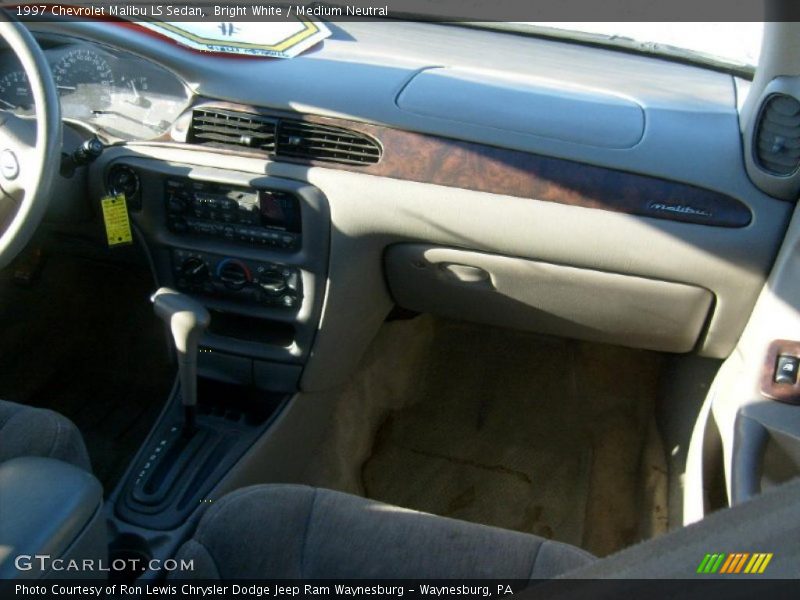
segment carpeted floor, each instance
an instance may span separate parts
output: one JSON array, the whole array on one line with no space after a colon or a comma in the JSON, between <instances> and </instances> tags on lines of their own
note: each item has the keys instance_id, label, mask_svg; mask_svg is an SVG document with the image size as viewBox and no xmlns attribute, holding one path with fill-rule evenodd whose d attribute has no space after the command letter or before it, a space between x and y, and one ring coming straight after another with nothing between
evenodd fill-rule
<instances>
[{"instance_id":1,"label":"carpeted floor","mask_svg":"<svg viewBox=\"0 0 800 600\"><path fill-rule=\"evenodd\" d=\"M95 472L108 494L119 479L157 417L172 386L175 371L169 360L162 325L153 314L149 301L153 286L148 270L141 267L73 257L52 251L49 256L39 282L29 289L21 288L11 281L12 269L6 269L0 275L0 398L59 411L73 420L84 435Z\"/></svg>"},{"instance_id":2,"label":"carpeted floor","mask_svg":"<svg viewBox=\"0 0 800 600\"><path fill-rule=\"evenodd\" d=\"M387 323L364 360L360 371L342 393L337 414L331 426L323 484L409 508L531 533L581 546L600 556L666 531L666 464L653 414L661 356L655 353L556 339L423 317Z\"/></svg>"}]
</instances>

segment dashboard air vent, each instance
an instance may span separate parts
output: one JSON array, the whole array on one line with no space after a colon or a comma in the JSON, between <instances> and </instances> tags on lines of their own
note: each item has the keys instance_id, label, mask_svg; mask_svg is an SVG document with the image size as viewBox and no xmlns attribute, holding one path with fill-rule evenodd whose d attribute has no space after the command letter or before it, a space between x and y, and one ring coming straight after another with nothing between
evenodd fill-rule
<instances>
[{"instance_id":1,"label":"dashboard air vent","mask_svg":"<svg viewBox=\"0 0 800 600\"><path fill-rule=\"evenodd\" d=\"M252 113L206 107L194 109L187 139L189 143L245 148L262 151L279 157L283 157L355 165L375 164L381 159L382 149L380 143L369 135L346 128L337 126L298 120L273 117Z\"/></svg>"},{"instance_id":2,"label":"dashboard air vent","mask_svg":"<svg viewBox=\"0 0 800 600\"><path fill-rule=\"evenodd\" d=\"M278 142L277 155L288 157L356 165L374 164L380 160L382 151L379 143L370 136L351 130L339 127L310 122L282 119L278 126Z\"/></svg>"},{"instance_id":3,"label":"dashboard air vent","mask_svg":"<svg viewBox=\"0 0 800 600\"><path fill-rule=\"evenodd\" d=\"M215 109L198 108L193 111L191 127L187 141L191 143L241 147L259 150L271 153L275 153L276 124L278 120L256 114Z\"/></svg>"},{"instance_id":4,"label":"dashboard air vent","mask_svg":"<svg viewBox=\"0 0 800 600\"><path fill-rule=\"evenodd\" d=\"M756 128L754 144L757 161L762 168L775 175L788 176L795 172L800 166L800 101L791 96L783 94L773 94L767 99L762 108Z\"/></svg>"}]
</instances>

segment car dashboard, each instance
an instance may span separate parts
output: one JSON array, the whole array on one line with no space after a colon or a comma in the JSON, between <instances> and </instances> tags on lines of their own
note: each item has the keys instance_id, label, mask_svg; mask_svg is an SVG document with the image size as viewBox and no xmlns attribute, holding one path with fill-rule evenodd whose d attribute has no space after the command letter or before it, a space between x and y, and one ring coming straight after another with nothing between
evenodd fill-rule
<instances>
[{"instance_id":1,"label":"car dashboard","mask_svg":"<svg viewBox=\"0 0 800 600\"><path fill-rule=\"evenodd\" d=\"M129 24L64 21L31 27L47 56L60 91L64 120L107 143L105 153L86 171L88 197L96 216L102 196L125 193L135 234L149 254L157 282L200 297L214 314L202 358L209 372L229 379L280 381L283 389L321 389L344 382L393 306L542 333L715 357L730 353L763 284L789 213L789 206L757 190L742 167L736 93L747 84L728 74L667 61L548 40L428 23L381 22L337 24L330 38L298 57L282 60L200 53ZM29 111L30 98L21 72L8 53L0 59L0 101ZM547 272L552 290L536 281ZM575 287L567 298L561 280Z\"/></svg>"},{"instance_id":2,"label":"car dashboard","mask_svg":"<svg viewBox=\"0 0 800 600\"><path fill-rule=\"evenodd\" d=\"M102 155L83 172L85 186L70 185L90 208L76 217L103 243L99 205L110 195L125 197L137 250L145 253L157 286L169 286L200 300L212 316L202 340L197 368L206 379L281 393L323 393L347 384L394 308L509 329L660 352L724 359L733 353L769 276L794 208L752 181L745 166L740 109L751 83L727 73L656 58L563 42L431 23L337 23L330 38L290 61L201 54L132 27L103 23L44 23L35 28L60 91L64 120L107 144ZM30 95L23 75L8 52L0 57L0 105L29 113ZM126 522L145 525L151 507L137 499L137 479L125 489L120 511ZM191 504L176 508L167 501L162 528L172 528L186 520Z\"/></svg>"}]
</instances>

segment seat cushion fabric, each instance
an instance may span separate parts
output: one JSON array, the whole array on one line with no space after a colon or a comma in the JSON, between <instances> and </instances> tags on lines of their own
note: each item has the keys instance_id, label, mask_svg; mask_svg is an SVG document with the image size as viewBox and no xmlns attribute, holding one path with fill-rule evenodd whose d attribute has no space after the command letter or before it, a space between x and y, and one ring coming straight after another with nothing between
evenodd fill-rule
<instances>
[{"instance_id":1,"label":"seat cushion fabric","mask_svg":"<svg viewBox=\"0 0 800 600\"><path fill-rule=\"evenodd\" d=\"M534 536L412 511L329 490L293 485L261 485L239 490L226 496L211 506L201 520L193 538L180 548L177 559L195 559L195 570L180 577L235 579L292 579L484 578L531 579L550 578L590 563L594 558L580 549Z\"/></svg>"},{"instance_id":2,"label":"seat cushion fabric","mask_svg":"<svg viewBox=\"0 0 800 600\"><path fill-rule=\"evenodd\" d=\"M63 461L88 471L92 470L90 460L82 437L76 426L64 416L47 409L36 408L0 400L0 462L8 459L28 456L47 457Z\"/></svg>"}]
</instances>

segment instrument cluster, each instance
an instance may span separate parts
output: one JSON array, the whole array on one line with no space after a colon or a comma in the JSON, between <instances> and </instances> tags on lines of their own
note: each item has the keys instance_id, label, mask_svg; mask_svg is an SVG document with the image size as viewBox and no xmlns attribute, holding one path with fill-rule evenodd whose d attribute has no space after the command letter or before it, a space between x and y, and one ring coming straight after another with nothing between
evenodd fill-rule
<instances>
[{"instance_id":1,"label":"instrument cluster","mask_svg":"<svg viewBox=\"0 0 800 600\"><path fill-rule=\"evenodd\" d=\"M183 82L174 74L162 67L130 53L102 45L64 37L37 37L48 60L60 96L63 118L83 123L93 129L123 140L143 140L156 138L168 131L172 124L189 105L192 96ZM13 53L6 51L0 55L0 108L30 115L33 105L31 90L25 73Z\"/></svg>"}]
</instances>

